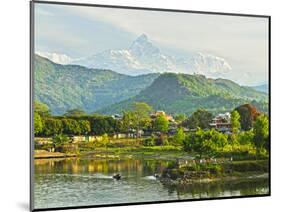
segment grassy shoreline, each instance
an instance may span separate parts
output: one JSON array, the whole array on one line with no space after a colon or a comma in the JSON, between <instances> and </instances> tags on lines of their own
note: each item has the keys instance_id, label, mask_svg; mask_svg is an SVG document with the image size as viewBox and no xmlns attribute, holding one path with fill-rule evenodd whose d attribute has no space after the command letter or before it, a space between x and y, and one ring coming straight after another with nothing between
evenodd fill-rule
<instances>
[{"instance_id":1,"label":"grassy shoreline","mask_svg":"<svg viewBox=\"0 0 281 212\"><path fill-rule=\"evenodd\" d=\"M72 153L68 153L54 152L50 152L43 150L34 150L34 159L48 159L63 158L72 157L76 157L79 155Z\"/></svg>"},{"instance_id":2,"label":"grassy shoreline","mask_svg":"<svg viewBox=\"0 0 281 212\"><path fill-rule=\"evenodd\" d=\"M140 158L140 157L160 159L169 159L173 160L178 158L179 159L193 159L194 157L193 155L183 151L181 147L169 146L155 146L151 147L139 146L129 146L125 147L114 147L104 148L100 147L100 148L89 149L85 149L81 148L78 152L74 153L50 152L42 150L34 150L34 159L52 158L73 157L86 157L84 156L95 158Z\"/></svg>"},{"instance_id":3,"label":"grassy shoreline","mask_svg":"<svg viewBox=\"0 0 281 212\"><path fill-rule=\"evenodd\" d=\"M97 145L97 143L85 143L71 144L73 148L63 148L61 152L49 152L42 150L35 150L34 159L41 159L68 158L70 157L100 160L115 160L140 159L163 160L170 161L169 165L159 175L160 180L168 184L181 184L210 182L218 180L234 180L247 178L253 176L267 174L269 165L267 156L255 154L251 151L247 151L240 146L238 148L233 148L212 154L193 152L187 152L184 147L184 145L145 145L144 140L138 139L109 139L106 144L101 145Z\"/></svg>"}]
</instances>

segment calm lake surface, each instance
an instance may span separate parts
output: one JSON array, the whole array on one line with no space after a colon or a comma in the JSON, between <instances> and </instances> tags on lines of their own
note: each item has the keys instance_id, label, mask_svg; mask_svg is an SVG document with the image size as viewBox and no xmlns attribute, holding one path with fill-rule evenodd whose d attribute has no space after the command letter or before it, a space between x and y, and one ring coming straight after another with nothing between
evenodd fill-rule
<instances>
[{"instance_id":1,"label":"calm lake surface","mask_svg":"<svg viewBox=\"0 0 281 212\"><path fill-rule=\"evenodd\" d=\"M144 202L187 199L206 198L247 195L268 194L268 178L256 177L242 180L238 180L227 182L198 183L179 188L172 186L164 185L154 177L154 173L160 173L171 161L151 159L134 159L112 160L85 158L74 158L70 159L49 159L35 160L35 187L34 185L35 208L62 207L96 205L122 203ZM122 176L121 181L113 180L112 175L119 172Z\"/></svg>"}]
</instances>

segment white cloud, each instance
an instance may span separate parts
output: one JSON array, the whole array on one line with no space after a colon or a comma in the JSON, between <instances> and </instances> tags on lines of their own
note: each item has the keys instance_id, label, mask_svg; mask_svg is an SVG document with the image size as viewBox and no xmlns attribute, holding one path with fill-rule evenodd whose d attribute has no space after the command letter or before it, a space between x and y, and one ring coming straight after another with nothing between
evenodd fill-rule
<instances>
[{"instance_id":1,"label":"white cloud","mask_svg":"<svg viewBox=\"0 0 281 212\"><path fill-rule=\"evenodd\" d=\"M243 84L255 81L268 81L268 20L264 18L212 15L189 13L178 13L138 10L103 8L76 6L50 6L45 9L56 15L67 24L71 25L71 21L66 17L62 17L62 14L66 14L70 17L77 18L81 23L78 32L76 28L68 28L67 36L63 35L63 27L59 28L62 36L55 36L56 32L51 33L44 29L43 25L38 32L38 36L43 37L52 37L57 40L57 46L64 46L67 50L67 54L74 55L75 51L91 51L96 43L102 42L99 38L103 36L101 31L97 31L91 37L85 37L91 22L94 26L97 21L112 28L112 34L111 44L118 33L126 33L136 37L143 33L147 34L150 39L160 47L164 49L172 48L177 49L181 52L201 52L218 56L226 59L231 64L232 68L228 76ZM107 39L104 43L104 50L112 48L109 44L108 39L109 34L107 34ZM240 73L247 73L253 77L239 77ZM115 40L119 43L125 43L119 38ZM76 55L86 55L80 52ZM71 48L75 45L75 49ZM74 44L76 39L77 44ZM52 36L48 35L55 34Z\"/></svg>"}]
</instances>

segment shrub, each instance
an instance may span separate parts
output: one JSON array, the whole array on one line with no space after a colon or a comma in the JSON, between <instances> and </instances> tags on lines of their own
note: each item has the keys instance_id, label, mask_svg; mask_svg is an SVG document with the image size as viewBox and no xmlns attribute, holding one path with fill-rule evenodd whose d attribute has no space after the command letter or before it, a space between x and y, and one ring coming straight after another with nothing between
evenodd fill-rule
<instances>
[{"instance_id":1,"label":"shrub","mask_svg":"<svg viewBox=\"0 0 281 212\"><path fill-rule=\"evenodd\" d=\"M185 138L185 134L182 127L180 127L179 129L178 127L176 134L170 139L169 140L170 143L174 145L181 145L179 146L183 145L183 142Z\"/></svg>"},{"instance_id":2,"label":"shrub","mask_svg":"<svg viewBox=\"0 0 281 212\"><path fill-rule=\"evenodd\" d=\"M155 138L153 137L149 137L151 138L145 138L147 139L143 140L142 144L145 146L155 146L156 145Z\"/></svg>"},{"instance_id":3,"label":"shrub","mask_svg":"<svg viewBox=\"0 0 281 212\"><path fill-rule=\"evenodd\" d=\"M168 139L167 135L162 135L164 134L160 135L159 137L155 138L155 144L158 145L165 145L163 146L168 145L169 145Z\"/></svg>"},{"instance_id":4,"label":"shrub","mask_svg":"<svg viewBox=\"0 0 281 212\"><path fill-rule=\"evenodd\" d=\"M162 145L165 146L169 146L169 142L167 138L164 138L162 142Z\"/></svg>"},{"instance_id":5,"label":"shrub","mask_svg":"<svg viewBox=\"0 0 281 212\"><path fill-rule=\"evenodd\" d=\"M244 131L239 134L237 139L238 139L239 144L242 145L249 145L253 143L253 141L254 135L253 130L248 130L250 131Z\"/></svg>"},{"instance_id":6,"label":"shrub","mask_svg":"<svg viewBox=\"0 0 281 212\"><path fill-rule=\"evenodd\" d=\"M187 134L183 143L184 145L184 149L187 151L193 151L199 153L199 157L203 156L201 155L203 154L214 155L223 149L227 144L228 143L226 135L215 130L214 129L210 130L205 130L205 131L199 128L198 128L196 132Z\"/></svg>"}]
</instances>

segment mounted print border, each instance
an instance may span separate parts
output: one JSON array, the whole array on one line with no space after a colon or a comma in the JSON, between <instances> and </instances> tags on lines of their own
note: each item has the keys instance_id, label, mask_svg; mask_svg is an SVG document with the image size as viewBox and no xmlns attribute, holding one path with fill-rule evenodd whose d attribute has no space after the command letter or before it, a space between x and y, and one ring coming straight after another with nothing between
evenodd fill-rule
<instances>
[{"instance_id":1,"label":"mounted print border","mask_svg":"<svg viewBox=\"0 0 281 212\"><path fill-rule=\"evenodd\" d=\"M63 2L30 1L30 211L37 211L102 207L240 198L271 196L270 134L271 104L270 74L271 70L271 16L260 15L150 8Z\"/></svg>"}]
</instances>

